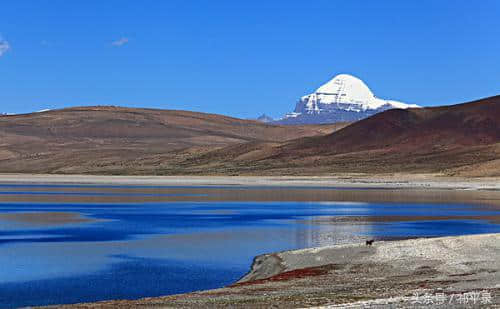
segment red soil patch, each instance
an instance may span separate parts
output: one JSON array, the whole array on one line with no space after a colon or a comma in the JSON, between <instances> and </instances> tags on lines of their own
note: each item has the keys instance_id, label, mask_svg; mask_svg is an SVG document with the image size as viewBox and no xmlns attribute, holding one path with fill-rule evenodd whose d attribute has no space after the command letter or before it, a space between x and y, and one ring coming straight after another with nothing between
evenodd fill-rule
<instances>
[{"instance_id":1,"label":"red soil patch","mask_svg":"<svg viewBox=\"0 0 500 309\"><path fill-rule=\"evenodd\" d=\"M229 287L236 287L249 285L260 284L268 282L279 281L285 281L295 279L303 278L307 277L324 275L328 273L328 269L323 266L314 267L299 269L291 271L284 272L268 278L239 283L234 284Z\"/></svg>"}]
</instances>

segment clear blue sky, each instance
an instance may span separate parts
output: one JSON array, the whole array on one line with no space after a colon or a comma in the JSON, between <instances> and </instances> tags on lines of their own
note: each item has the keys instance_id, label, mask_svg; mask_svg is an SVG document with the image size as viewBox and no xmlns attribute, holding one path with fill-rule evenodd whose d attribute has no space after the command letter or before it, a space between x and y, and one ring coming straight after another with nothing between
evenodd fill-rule
<instances>
[{"instance_id":1,"label":"clear blue sky","mask_svg":"<svg viewBox=\"0 0 500 309\"><path fill-rule=\"evenodd\" d=\"M259 1L241 1L151 0L131 1L4 0L0 6L0 112L24 112L81 105L114 105L192 110L226 114L244 118L257 116L264 112L276 117L292 110L299 97L309 93L338 73L350 73L363 79L378 97L425 105L450 104L500 94L500 0L465 1L432 0L406 1Z\"/></svg>"}]
</instances>

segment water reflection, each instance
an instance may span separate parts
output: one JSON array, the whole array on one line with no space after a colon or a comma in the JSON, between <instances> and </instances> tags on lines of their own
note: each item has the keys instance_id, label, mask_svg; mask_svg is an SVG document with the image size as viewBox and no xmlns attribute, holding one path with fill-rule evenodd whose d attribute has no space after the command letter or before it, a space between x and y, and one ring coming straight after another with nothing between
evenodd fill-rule
<instances>
[{"instance_id":1,"label":"water reflection","mask_svg":"<svg viewBox=\"0 0 500 309\"><path fill-rule=\"evenodd\" d=\"M314 224L322 217L312 217L307 219L298 221L298 223L304 224L306 227L296 229L296 247L302 248L337 245L337 244L362 243L366 238L371 238L373 229L373 224L319 224L321 225Z\"/></svg>"}]
</instances>

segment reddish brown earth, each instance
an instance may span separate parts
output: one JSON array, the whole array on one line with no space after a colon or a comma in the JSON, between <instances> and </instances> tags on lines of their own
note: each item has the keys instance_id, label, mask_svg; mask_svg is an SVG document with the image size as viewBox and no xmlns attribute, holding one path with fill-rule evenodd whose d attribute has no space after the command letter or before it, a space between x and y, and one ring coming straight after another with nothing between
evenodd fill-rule
<instances>
[{"instance_id":1,"label":"reddish brown earth","mask_svg":"<svg viewBox=\"0 0 500 309\"><path fill-rule=\"evenodd\" d=\"M325 266L307 267L306 268L298 269L290 271L286 271L282 273L275 275L265 279L259 279L251 281L243 282L239 282L232 285L229 287L236 287L241 286L261 284L276 281L286 281L296 279L306 278L315 276L326 275L331 268L334 268L330 265Z\"/></svg>"}]
</instances>

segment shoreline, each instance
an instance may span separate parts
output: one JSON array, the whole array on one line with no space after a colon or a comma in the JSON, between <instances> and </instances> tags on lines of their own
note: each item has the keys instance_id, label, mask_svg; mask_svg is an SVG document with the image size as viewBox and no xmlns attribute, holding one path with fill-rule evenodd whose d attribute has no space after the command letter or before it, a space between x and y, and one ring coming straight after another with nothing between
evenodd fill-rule
<instances>
[{"instance_id":1,"label":"shoreline","mask_svg":"<svg viewBox=\"0 0 500 309\"><path fill-rule=\"evenodd\" d=\"M287 251L261 255L256 257L249 272L237 282L232 285L218 289L166 296L146 298L137 300L116 300L70 305L48 306L52 308L108 308L163 307L176 308L197 307L220 308L257 308L273 306L277 307L366 308L381 306L394 306L398 308L414 308L417 302L432 299L433 303L417 303L424 308L442 308L443 304L434 303L444 299L447 308L463 308L464 304L459 301L459 295L477 295L475 304L479 306L485 301L492 302L485 305L500 306L500 233L432 238L421 238L405 240L375 242L372 247L361 244L340 245ZM469 298L467 305L473 305L473 300Z\"/></svg>"},{"instance_id":2,"label":"shoreline","mask_svg":"<svg viewBox=\"0 0 500 309\"><path fill-rule=\"evenodd\" d=\"M137 176L133 175L127 176L70 175L54 174L0 174L0 183L19 184L50 184L69 185L74 184L93 185L166 186L243 186L256 187L260 186L293 187L324 187L382 189L422 189L445 190L473 190L500 191L500 177L479 177L473 178L444 176L439 174L342 174L327 176Z\"/></svg>"}]
</instances>

